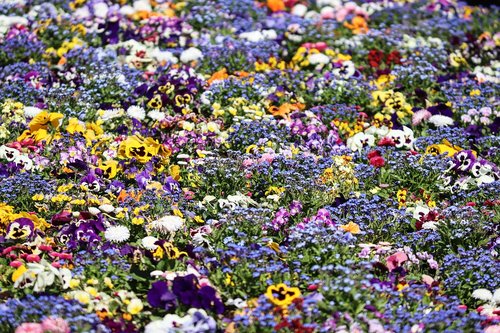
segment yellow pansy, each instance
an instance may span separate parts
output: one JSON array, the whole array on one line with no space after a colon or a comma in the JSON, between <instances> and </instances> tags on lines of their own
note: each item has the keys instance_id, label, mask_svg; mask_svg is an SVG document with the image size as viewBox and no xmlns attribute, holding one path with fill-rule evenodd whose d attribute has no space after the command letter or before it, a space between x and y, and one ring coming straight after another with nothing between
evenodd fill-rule
<instances>
[{"instance_id":1,"label":"yellow pansy","mask_svg":"<svg viewBox=\"0 0 500 333\"><path fill-rule=\"evenodd\" d=\"M121 142L118 151L118 156L123 159L129 159L134 158L141 163L145 163L149 161L152 157L158 155L160 151L161 145L155 139L151 138L143 138L136 135L129 137L125 140Z\"/></svg>"},{"instance_id":2,"label":"yellow pansy","mask_svg":"<svg viewBox=\"0 0 500 333\"><path fill-rule=\"evenodd\" d=\"M127 312L132 315L135 315L141 312L143 308L143 304L141 300L137 298L135 298L131 300L127 306Z\"/></svg>"},{"instance_id":3,"label":"yellow pansy","mask_svg":"<svg viewBox=\"0 0 500 333\"><path fill-rule=\"evenodd\" d=\"M85 127L83 123L76 118L70 118L69 121L69 123L66 128L66 131L71 134L79 133L83 134L85 131Z\"/></svg>"},{"instance_id":4,"label":"yellow pansy","mask_svg":"<svg viewBox=\"0 0 500 333\"><path fill-rule=\"evenodd\" d=\"M29 124L29 128L30 132L34 132L39 130L43 128L44 129L48 128L49 125L51 125L55 128L57 128L60 124L60 120L65 116L61 113L48 113L47 111L43 111L38 114L31 120Z\"/></svg>"},{"instance_id":5,"label":"yellow pansy","mask_svg":"<svg viewBox=\"0 0 500 333\"><path fill-rule=\"evenodd\" d=\"M295 287L289 287L283 283L279 283L281 284L273 285L269 286L265 294L268 299L274 304L281 307L285 307L291 304L295 299L299 298L301 294L299 289Z\"/></svg>"},{"instance_id":6,"label":"yellow pansy","mask_svg":"<svg viewBox=\"0 0 500 333\"><path fill-rule=\"evenodd\" d=\"M15 282L27 271L27 268L23 265L21 265L13 272L12 277L12 281Z\"/></svg>"}]
</instances>

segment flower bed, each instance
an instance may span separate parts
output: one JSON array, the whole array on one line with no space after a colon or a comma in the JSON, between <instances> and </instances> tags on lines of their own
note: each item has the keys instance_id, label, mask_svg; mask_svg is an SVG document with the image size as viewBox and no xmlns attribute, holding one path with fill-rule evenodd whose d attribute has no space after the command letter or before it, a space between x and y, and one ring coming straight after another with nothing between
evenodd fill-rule
<instances>
[{"instance_id":1,"label":"flower bed","mask_svg":"<svg viewBox=\"0 0 500 333\"><path fill-rule=\"evenodd\" d=\"M451 0L408 1L278 0L210 0L206 1L124 0L1 1L0 7L0 333L135 332L414 332L500 332L500 264L499 257L500 167L499 48L499 7L475 7Z\"/></svg>"}]
</instances>

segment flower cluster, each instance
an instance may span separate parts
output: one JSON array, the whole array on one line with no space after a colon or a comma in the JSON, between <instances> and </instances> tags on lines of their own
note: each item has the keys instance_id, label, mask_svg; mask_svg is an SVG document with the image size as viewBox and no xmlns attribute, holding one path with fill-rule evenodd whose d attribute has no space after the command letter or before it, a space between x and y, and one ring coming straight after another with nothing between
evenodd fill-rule
<instances>
[{"instance_id":1,"label":"flower cluster","mask_svg":"<svg viewBox=\"0 0 500 333\"><path fill-rule=\"evenodd\" d=\"M500 323L499 207L500 181L499 44L498 7L471 6L456 0L300 0L35 0L0 2L0 333L269 332L499 332Z\"/></svg>"}]
</instances>

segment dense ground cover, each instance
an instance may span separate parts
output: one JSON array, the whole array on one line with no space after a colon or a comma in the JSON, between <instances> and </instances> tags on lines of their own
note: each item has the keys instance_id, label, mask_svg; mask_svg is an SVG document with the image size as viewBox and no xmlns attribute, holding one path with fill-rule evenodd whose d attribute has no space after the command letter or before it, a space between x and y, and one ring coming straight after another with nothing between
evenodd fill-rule
<instances>
[{"instance_id":1,"label":"dense ground cover","mask_svg":"<svg viewBox=\"0 0 500 333\"><path fill-rule=\"evenodd\" d=\"M498 7L473 7L450 0L414 1L268 0L115 1L109 0L0 1L0 332L35 333L98 332L500 332L499 212L500 208L500 112L497 98L500 80Z\"/></svg>"}]
</instances>

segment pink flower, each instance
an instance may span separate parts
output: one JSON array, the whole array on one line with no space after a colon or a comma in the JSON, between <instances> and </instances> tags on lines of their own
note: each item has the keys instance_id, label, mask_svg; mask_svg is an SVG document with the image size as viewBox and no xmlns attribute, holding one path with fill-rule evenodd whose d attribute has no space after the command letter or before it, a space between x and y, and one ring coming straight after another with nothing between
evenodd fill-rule
<instances>
[{"instance_id":1,"label":"pink flower","mask_svg":"<svg viewBox=\"0 0 500 333\"><path fill-rule=\"evenodd\" d=\"M248 167L253 165L254 161L251 159L245 159L242 164L244 167Z\"/></svg>"},{"instance_id":2,"label":"pink flower","mask_svg":"<svg viewBox=\"0 0 500 333\"><path fill-rule=\"evenodd\" d=\"M484 333L500 333L500 325L494 325L487 327L484 331Z\"/></svg>"},{"instance_id":3,"label":"pink flower","mask_svg":"<svg viewBox=\"0 0 500 333\"><path fill-rule=\"evenodd\" d=\"M398 267L400 267L404 262L408 260L408 256L403 252L399 251L385 259L388 267L389 271L392 271Z\"/></svg>"},{"instance_id":4,"label":"pink flower","mask_svg":"<svg viewBox=\"0 0 500 333\"><path fill-rule=\"evenodd\" d=\"M274 159L274 154L266 153L265 153L260 157L259 162L260 163L265 162L272 163Z\"/></svg>"},{"instance_id":5,"label":"pink flower","mask_svg":"<svg viewBox=\"0 0 500 333\"><path fill-rule=\"evenodd\" d=\"M23 263L21 261L15 260L16 261L12 261L9 265L12 267L17 268L23 265Z\"/></svg>"},{"instance_id":6,"label":"pink flower","mask_svg":"<svg viewBox=\"0 0 500 333\"><path fill-rule=\"evenodd\" d=\"M425 120L429 119L432 115L428 110L424 109L417 111L413 114L412 119L412 125L414 126L418 125L424 120Z\"/></svg>"},{"instance_id":7,"label":"pink flower","mask_svg":"<svg viewBox=\"0 0 500 333\"><path fill-rule=\"evenodd\" d=\"M63 318L57 317L51 317L44 319L41 325L42 325L43 330L48 331L52 333L70 333L70 329L69 325Z\"/></svg>"},{"instance_id":8,"label":"pink flower","mask_svg":"<svg viewBox=\"0 0 500 333\"><path fill-rule=\"evenodd\" d=\"M15 333L44 333L44 330L41 324L37 323L24 323L22 324L16 328Z\"/></svg>"}]
</instances>

